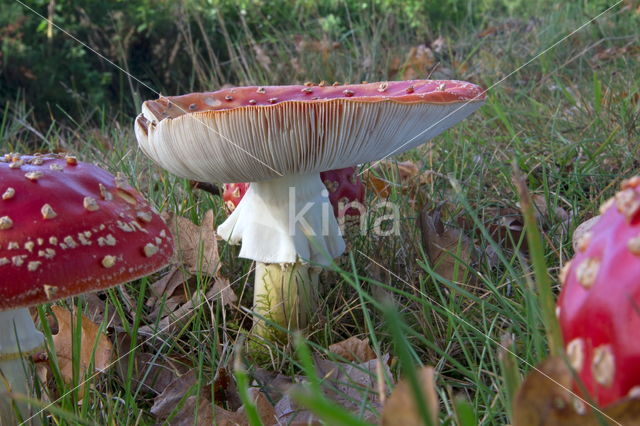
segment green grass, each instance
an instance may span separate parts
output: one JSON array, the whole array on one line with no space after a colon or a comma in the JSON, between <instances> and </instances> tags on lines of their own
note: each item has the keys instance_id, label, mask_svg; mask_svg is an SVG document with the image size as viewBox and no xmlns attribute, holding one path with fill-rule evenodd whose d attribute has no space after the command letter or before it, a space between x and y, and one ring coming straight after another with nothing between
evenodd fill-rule
<instances>
[{"instance_id":1,"label":"green grass","mask_svg":"<svg viewBox=\"0 0 640 426\"><path fill-rule=\"evenodd\" d=\"M640 122L640 83L636 76L640 61L637 52L603 60L594 56L605 49L640 45L637 29L640 17L618 7L491 89L486 106L459 125L420 148L401 155L443 175L422 186L419 198L431 206L446 202L445 224L462 229L480 250L474 265L458 264L458 283L439 275L427 257L416 222L419 210L404 193L396 190L390 199L402 206L401 236L377 239L356 235L351 238L351 251L321 276L323 300L313 333L296 347L272 345L264 358L243 357L246 370L235 370L243 399L254 368L261 366L289 375L310 374L310 393L301 393L300 403L324 412L328 423L343 421L359 413L346 413L318 394L320 378L312 375L310 352L327 355L328 345L355 335L369 338L376 354L391 353L392 375L410 374L418 364L436 367L441 420L453 424L508 424L511 385L522 376L549 353L543 313L549 310L536 285L548 280L554 295L559 291L556 278L561 265L572 256L570 235L577 224L597 213L598 205L614 193L620 180L638 173ZM201 387L209 388L219 367L233 370L234 348L251 340L246 331L252 296L251 262L237 258L238 248L220 241L221 270L240 299L237 305L223 308L219 302L201 303L176 328L152 338L138 334L138 327L149 324L144 303L149 294L146 280L108 291L108 308L117 312L134 351L124 355L128 373L122 377L113 370L93 378L82 406L76 405L76 392L56 375L56 396L65 395L45 412L61 421L105 424L153 424L153 396L131 380L135 358L141 352L154 353L158 360L170 358L197 370ZM3 151L26 152L60 150L75 152L83 161L93 161L115 173L120 170L162 211L174 212L198 223L208 209L214 209L218 225L225 219L221 198L191 188L189 184L154 166L136 147L132 116L107 109L93 110L45 125L34 121L29 106L18 100L5 104L0 121L0 145ZM359 17L326 35L343 44L319 62L316 51L296 52L302 73L291 64L293 32L284 27L267 26L261 33L246 34L227 48L235 49L237 60L228 64L236 81L260 83L313 80L368 81L386 80L395 57L403 61L410 48L426 41L416 33L387 32L387 21L374 14L372 21ZM536 2L526 17L484 14L440 30L448 44L432 77L467 79L489 87L604 9L604 2ZM538 221L541 239L533 241L530 252L513 249L527 247L526 237L509 242L493 232L501 217L495 217L495 208L516 209L520 199L512 178L515 161L531 193L543 196L552 211ZM266 48L272 62L283 66L266 70L247 48L254 39ZM512 335L514 356L505 361L499 345L505 335ZM552 212L556 206L573 215L569 224ZM367 51L376 57L369 69L363 67L363 56ZM206 291L211 281L200 277L195 291ZM491 26L496 29L487 36L478 36ZM210 87L207 80L194 86ZM127 294L136 305L128 306Z\"/></svg>"}]
</instances>

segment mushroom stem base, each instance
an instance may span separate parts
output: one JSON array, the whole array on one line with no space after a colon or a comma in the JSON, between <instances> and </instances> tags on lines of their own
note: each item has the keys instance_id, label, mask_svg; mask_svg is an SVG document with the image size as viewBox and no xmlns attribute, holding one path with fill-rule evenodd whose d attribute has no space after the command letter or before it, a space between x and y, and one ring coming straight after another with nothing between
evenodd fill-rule
<instances>
[{"instance_id":1,"label":"mushroom stem base","mask_svg":"<svg viewBox=\"0 0 640 426\"><path fill-rule=\"evenodd\" d=\"M317 288L320 269L303 263L285 264L268 264L257 262L255 274L254 303L254 333L269 340L287 341L288 330L303 330L307 327L318 304Z\"/></svg>"},{"instance_id":2,"label":"mushroom stem base","mask_svg":"<svg viewBox=\"0 0 640 426\"><path fill-rule=\"evenodd\" d=\"M32 411L27 403L14 401L9 394L19 394L25 396L32 396L31 389L32 383L30 379L32 369L25 357L41 349L44 342L44 336L36 329L27 308L18 309L0 312L0 323L4 327L0 331L0 425L11 425L19 423L16 408L19 412L23 421L31 417ZM26 424L40 424L34 418Z\"/></svg>"}]
</instances>

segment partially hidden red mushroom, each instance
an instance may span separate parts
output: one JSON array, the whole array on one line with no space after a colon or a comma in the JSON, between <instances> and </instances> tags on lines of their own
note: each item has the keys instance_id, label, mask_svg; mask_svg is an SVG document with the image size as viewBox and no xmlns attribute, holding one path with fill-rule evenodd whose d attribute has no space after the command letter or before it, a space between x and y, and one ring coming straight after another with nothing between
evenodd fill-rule
<instances>
[{"instance_id":1,"label":"partially hidden red mushroom","mask_svg":"<svg viewBox=\"0 0 640 426\"><path fill-rule=\"evenodd\" d=\"M568 358L592 398L603 407L625 397L640 397L640 340L637 335L640 328L640 176L622 182L621 190L601 207L601 217L577 242L577 251L573 259L565 265L561 274L562 289L557 306L559 318ZM580 392L580 387L576 385L576 391Z\"/></svg>"},{"instance_id":2,"label":"partially hidden red mushroom","mask_svg":"<svg viewBox=\"0 0 640 426\"><path fill-rule=\"evenodd\" d=\"M412 80L344 85L308 84L303 85L229 88L217 91L161 98L144 102L141 114L135 119L135 130L139 145L148 156L165 169L181 177L204 182L252 182L243 200L223 224L218 227L218 234L232 244L243 243L239 256L257 261L254 294L256 333L270 337L263 318L276 325L280 336L288 329L305 329L317 304L316 288L320 267L328 265L345 250L345 245L336 218L330 212L329 194L320 177L321 172L373 161L417 147L467 117L483 104L485 93L479 86L461 81Z\"/></svg>"},{"instance_id":3,"label":"partially hidden red mushroom","mask_svg":"<svg viewBox=\"0 0 640 426\"><path fill-rule=\"evenodd\" d=\"M362 212L358 207L363 206L365 194L365 187L358 173L357 168L352 166L341 169L326 171L320 173L320 177L323 183L329 192L329 199L332 205L335 217L339 219L344 216L360 216ZM243 197L249 186L249 183L224 183L223 199L226 207L229 213L233 212Z\"/></svg>"},{"instance_id":4,"label":"partially hidden red mushroom","mask_svg":"<svg viewBox=\"0 0 640 426\"><path fill-rule=\"evenodd\" d=\"M168 228L160 217L136 190L128 184L123 176L115 176L92 164L78 161L75 157L50 154L33 156L8 154L0 157L0 287L0 367L0 423L11 424L13 414L5 383L9 384L10 392L27 393L29 380L22 364L22 358L40 349L44 341L41 333L35 327L26 307L79 294L108 288L149 274L165 266L173 253L173 241Z\"/></svg>"},{"instance_id":5,"label":"partially hidden red mushroom","mask_svg":"<svg viewBox=\"0 0 640 426\"><path fill-rule=\"evenodd\" d=\"M225 183L223 186L223 199L226 209L228 213L232 213L240 202L244 196L249 187L249 183Z\"/></svg>"}]
</instances>

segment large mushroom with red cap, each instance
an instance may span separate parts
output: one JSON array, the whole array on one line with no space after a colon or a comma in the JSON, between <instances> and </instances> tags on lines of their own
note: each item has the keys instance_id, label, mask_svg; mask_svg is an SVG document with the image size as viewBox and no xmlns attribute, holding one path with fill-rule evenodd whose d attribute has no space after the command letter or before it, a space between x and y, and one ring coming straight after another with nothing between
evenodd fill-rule
<instances>
[{"instance_id":1,"label":"large mushroom with red cap","mask_svg":"<svg viewBox=\"0 0 640 426\"><path fill-rule=\"evenodd\" d=\"M336 219L332 213L327 191L320 178L320 172L376 160L414 148L459 122L480 107L484 99L484 91L474 84L458 81L413 80L345 85L333 84L227 88L219 91L161 98L143 103L141 114L135 119L135 131L141 149L160 166L181 177L206 182L252 182L241 203L218 229L219 236L233 244L243 243L239 256L257 261L254 308L258 318L265 317L285 329L305 327L314 306L318 266L327 266L346 249ZM260 330L266 330L262 321L256 321Z\"/></svg>"},{"instance_id":2,"label":"large mushroom with red cap","mask_svg":"<svg viewBox=\"0 0 640 426\"><path fill-rule=\"evenodd\" d=\"M625 397L640 398L640 340L637 335L640 328L640 176L622 182L620 191L601 207L601 218L578 239L576 246L577 252L561 273L562 290L557 305L557 311L569 361L592 398L603 407ZM576 385L576 391L580 392L581 387Z\"/></svg>"},{"instance_id":3,"label":"large mushroom with red cap","mask_svg":"<svg viewBox=\"0 0 640 426\"><path fill-rule=\"evenodd\" d=\"M29 379L24 372L29 370L22 364L25 357L41 349L44 341L42 335L35 327L27 307L79 294L108 288L149 274L166 265L173 252L173 242L169 230L161 218L136 190L128 184L123 176L115 176L95 165L78 161L75 157L50 154L33 156L12 154L0 156L0 285L0 374L0 423L12 423L13 410L6 392L28 394Z\"/></svg>"}]
</instances>

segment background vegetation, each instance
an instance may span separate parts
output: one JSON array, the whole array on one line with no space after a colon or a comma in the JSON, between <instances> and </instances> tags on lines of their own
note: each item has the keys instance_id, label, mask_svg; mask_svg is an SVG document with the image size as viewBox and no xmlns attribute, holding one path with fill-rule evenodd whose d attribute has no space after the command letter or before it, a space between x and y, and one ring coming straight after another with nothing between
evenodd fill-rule
<instances>
[{"instance_id":1,"label":"background vegetation","mask_svg":"<svg viewBox=\"0 0 640 426\"><path fill-rule=\"evenodd\" d=\"M510 422L510 388L504 384L497 341L512 342L519 377L548 354L530 259L532 254L545 259L557 293L557 271L572 254L570 235L579 222L596 214L599 204L613 194L620 180L638 173L640 118L640 39L638 3L626 0L570 37L563 38L612 5L613 1L438 0L206 1L139 0L98 2L89 0L32 1L25 3L135 77L131 78L13 0L0 0L0 105L0 146L3 151L71 151L112 171L122 171L161 209L199 223L210 208L217 224L226 218L220 197L191 188L190 184L156 168L138 151L132 129L134 115L143 99L198 90L213 90L224 85L300 83L319 80L349 82L428 77L468 80L490 88L485 108L424 147L401 156L418 168L404 180L389 170L379 172L397 183L389 198L403 206L402 234L397 238L350 237L351 250L322 278L325 300L309 343L315 355L335 360L327 352L328 346L351 336L368 337L378 358L389 352L393 378L423 363L436 366L441 420L455 423L467 406L481 424L504 424ZM251 303L250 262L237 259L237 248L220 243L220 275L229 281L239 301L226 307L219 301L194 303L187 320L154 338L137 334L141 326L155 327L162 316L144 304L152 295L147 284L137 282L108 292L103 304L117 314L119 325L108 324L112 341L123 336L144 344L123 360L133 367L140 354L152 354L154 363L171 361L195 370L200 384L175 405L170 422L188 398L206 387L211 403L235 410L233 399L216 392L221 370L233 370L233 346L244 341L250 322L245 310ZM94 378L82 407L77 406L67 384L57 382L58 416L93 423L152 423L159 420L150 411L158 394L131 380L135 369L129 367ZM534 254L526 248L517 192L512 180L513 160L519 165L535 198L545 248ZM266 368L291 378L306 372L291 347L272 347L270 357L246 360L252 381ZM198 274L181 290L186 300L204 295L216 279ZM430 252L430 241L452 235L446 256L452 266L443 270ZM362 418L368 407L377 412L375 388L358 401ZM391 299L398 318L389 313L383 302ZM379 196L369 190L368 202Z\"/></svg>"}]
</instances>

